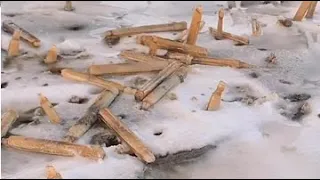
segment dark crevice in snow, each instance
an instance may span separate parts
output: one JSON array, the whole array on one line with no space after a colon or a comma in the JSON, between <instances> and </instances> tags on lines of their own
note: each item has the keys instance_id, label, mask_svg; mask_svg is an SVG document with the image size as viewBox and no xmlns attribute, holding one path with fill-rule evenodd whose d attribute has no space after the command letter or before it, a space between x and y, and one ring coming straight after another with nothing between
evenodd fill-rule
<instances>
[{"instance_id":1,"label":"dark crevice in snow","mask_svg":"<svg viewBox=\"0 0 320 180\"><path fill-rule=\"evenodd\" d=\"M85 29L86 26L84 25L80 25L74 24L76 25L72 25L65 27L67 30L73 31L77 31Z\"/></svg>"},{"instance_id":2,"label":"dark crevice in snow","mask_svg":"<svg viewBox=\"0 0 320 180\"><path fill-rule=\"evenodd\" d=\"M159 136L162 135L163 132L159 131L154 133L155 136Z\"/></svg>"},{"instance_id":3,"label":"dark crevice in snow","mask_svg":"<svg viewBox=\"0 0 320 180\"><path fill-rule=\"evenodd\" d=\"M185 165L196 161L210 151L218 147L215 145L208 145L198 149L194 149L187 151L181 151L173 154L169 154L165 156L159 157L158 156L156 160L154 163L147 165L147 166L144 173L144 177L147 178L168 178L170 173L167 172L173 172L176 166Z\"/></svg>"},{"instance_id":4,"label":"dark crevice in snow","mask_svg":"<svg viewBox=\"0 0 320 180\"><path fill-rule=\"evenodd\" d=\"M117 136L113 134L108 131L104 131L106 132L103 132L96 134L93 136L92 137L90 141L90 144L101 145L107 147L108 147L120 144L121 143L119 138L117 138Z\"/></svg>"},{"instance_id":5,"label":"dark crevice in snow","mask_svg":"<svg viewBox=\"0 0 320 180\"><path fill-rule=\"evenodd\" d=\"M5 82L1 83L1 89L6 88L8 86L8 82Z\"/></svg>"},{"instance_id":6,"label":"dark crevice in snow","mask_svg":"<svg viewBox=\"0 0 320 180\"><path fill-rule=\"evenodd\" d=\"M9 17L14 17L23 15L24 14L14 13L3 13L4 16Z\"/></svg>"},{"instance_id":7,"label":"dark crevice in snow","mask_svg":"<svg viewBox=\"0 0 320 180\"><path fill-rule=\"evenodd\" d=\"M153 164L152 162L152 166L156 165L167 164L165 165L171 164L171 165L175 164L179 164L195 160L195 159L200 157L206 153L210 150L217 148L217 146L215 145L208 145L201 148L183 151L178 152L173 154L169 154L165 156L156 157L158 158L156 160Z\"/></svg>"},{"instance_id":8,"label":"dark crevice in snow","mask_svg":"<svg viewBox=\"0 0 320 180\"><path fill-rule=\"evenodd\" d=\"M298 102L307 100L312 97L311 96L311 95L304 93L300 94L291 94L284 97L285 100L289 100L291 102Z\"/></svg>"},{"instance_id":9,"label":"dark crevice in snow","mask_svg":"<svg viewBox=\"0 0 320 180\"><path fill-rule=\"evenodd\" d=\"M288 84L289 85L294 84L292 82L281 79L278 81L283 84Z\"/></svg>"}]
</instances>

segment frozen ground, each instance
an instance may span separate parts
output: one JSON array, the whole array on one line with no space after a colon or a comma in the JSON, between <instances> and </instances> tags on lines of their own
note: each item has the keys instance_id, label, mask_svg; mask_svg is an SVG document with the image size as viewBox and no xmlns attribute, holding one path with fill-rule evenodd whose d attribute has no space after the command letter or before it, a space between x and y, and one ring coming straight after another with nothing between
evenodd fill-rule
<instances>
[{"instance_id":1,"label":"frozen ground","mask_svg":"<svg viewBox=\"0 0 320 180\"><path fill-rule=\"evenodd\" d=\"M320 9L318 5L314 19L296 23L290 28L279 27L276 23L278 16L292 17L300 2L285 2L284 6L275 6L271 4L246 6L240 10L234 9L225 12L224 30L232 33L249 36L251 32L250 18L254 16L263 24L263 37L250 39L252 43L248 46L233 46L229 40L216 41L208 33L208 26L216 26L218 8L227 7L226 1L214 2L179 2L175 1L161 2L142 1L138 2L114 2L110 1L74 2L75 12L66 12L62 10L65 2L24 2L1 2L1 21L10 19L39 37L42 41L42 47L36 50L23 43L22 51L28 52L2 70L1 82L8 82L8 87L1 89L1 113L10 108L23 112L39 105L37 94L41 92L52 102L59 103L55 108L64 121L58 126L50 124L46 117L40 119L40 124L23 124L11 130L10 133L34 137L59 140L64 136L67 130L85 111L101 90L93 86L65 80L59 76L46 72L47 67L41 63L42 58L53 44L57 45L64 58L57 65L64 67L71 67L84 72L89 65L122 62L117 56L120 50L137 48L142 51L146 49L134 43L134 37L121 39L120 44L111 48L102 43L101 34L106 30L120 27L162 23L185 20L190 23L193 6L203 5L205 25L196 44L208 48L211 56L220 57L232 57L260 67L249 70L193 65L185 82L171 91L177 95L177 101L164 98L149 111L139 111L139 106L131 95L122 95L110 107L116 115L125 114L124 121L156 155L164 155L186 150L198 149L207 145L217 145L217 147L191 162L178 164L173 163L155 166L146 166L134 157L116 154L113 147L105 148L108 157L102 162L97 163L77 158L66 158L29 153L1 148L1 178L45 178L45 166L52 163L64 178L245 178L320 178L320 145L318 141L320 137L320 60ZM223 96L223 101L220 111L210 112L203 110L211 94L220 80L227 82L227 88ZM306 101L310 106L311 112L301 117L298 122L290 119L304 102L291 102L282 98L292 93L306 93L312 97ZM105 77L134 87L136 77L149 79L155 74L140 74L131 76ZM238 97L248 97L248 95L259 98L265 96L272 97L265 103L249 105L245 103L233 100ZM67 101L73 95L90 98L89 102L82 104L72 104ZM101 128L93 128L78 143L88 144L91 136L101 131ZM277 64L273 66L267 65L264 60L271 52L277 56ZM10 36L2 31L1 44L3 49L7 49ZM178 35L171 33L158 33L162 36L172 38ZM159 137L153 134L159 131L163 132ZM74 26L81 26L80 30L74 31ZM257 74L257 79L250 76L253 72ZM74 55L69 52L82 52ZM273 98L272 93L278 94Z\"/></svg>"}]
</instances>

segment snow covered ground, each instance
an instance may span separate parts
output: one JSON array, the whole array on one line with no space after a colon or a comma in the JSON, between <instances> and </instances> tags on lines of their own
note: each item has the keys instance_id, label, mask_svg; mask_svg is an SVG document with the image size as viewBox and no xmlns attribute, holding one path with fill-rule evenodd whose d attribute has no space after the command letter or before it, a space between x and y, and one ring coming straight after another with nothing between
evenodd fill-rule
<instances>
[{"instance_id":1,"label":"snow covered ground","mask_svg":"<svg viewBox=\"0 0 320 180\"><path fill-rule=\"evenodd\" d=\"M2 66L1 82L8 82L7 87L1 89L1 113L11 108L23 112L39 106L38 94L43 93L52 102L59 104L55 107L62 120L62 125L51 125L46 117L41 118L39 123L23 124L11 130L10 133L32 137L60 140L65 134L70 126L83 114L102 90L93 86L66 80L60 76L46 72L47 67L41 62L47 51L55 43L64 58L57 64L62 67L70 67L84 72L89 65L124 62L116 56L122 50L135 48L145 52L146 48L136 44L134 37L123 38L117 46L109 47L102 42L101 36L104 31L124 26L134 26L182 21L190 23L193 7L201 4L204 9L203 19L206 23L196 44L207 48L211 56L218 57L235 58L260 67L252 69L237 69L197 65L193 65L185 81L170 92L177 95L176 101L166 97L148 111L139 110L139 105L131 95L122 95L110 106L115 115L125 115L123 122L157 155L164 155L186 150L198 149L209 144L218 146L194 161L188 163L159 166L146 166L136 158L128 155L120 155L114 152L114 147L105 148L107 156L103 162L93 162L78 158L69 158L43 155L1 148L1 168L2 178L45 178L45 165L53 164L64 178L246 178L320 178L320 158L320 87L320 6L318 6L313 19L295 23L289 28L278 26L277 21L279 16L292 17L301 2L286 2L282 5L264 4L250 5L225 11L224 30L235 34L250 36L251 32L250 17L256 17L263 25L263 36L256 38L250 37L251 44L247 46L234 46L230 40L216 41L209 35L208 27L217 27L217 11L222 7L227 7L227 1L208 2L200 1L181 2L175 1L159 2L146 1L134 2L114 1L72 2L76 9L74 12L63 11L64 2L39 2L24 1L20 2L1 2L1 21L9 19L36 35L42 42L41 49L34 49L22 42L22 52L28 52L5 68ZM203 110L220 80L227 83L220 111L207 112ZM135 88L137 78L151 79L154 73L147 73L127 76L105 77ZM297 121L290 120L305 101L312 110ZM299 102L292 102L284 97L297 93L304 93L310 95L309 99ZM238 98L261 98L265 96L269 97L267 102L250 104L234 100ZM92 136L102 131L102 128L93 128L77 143L88 144ZM82 104L67 103L73 95L89 98L89 102ZM10 38L8 34L1 32L1 47L7 49ZM277 64L269 66L264 59L273 52L277 58ZM156 33L160 36L173 38L179 35L171 33ZM153 135L157 132L163 132L160 136ZM76 25L80 30L72 30Z\"/></svg>"}]
</instances>

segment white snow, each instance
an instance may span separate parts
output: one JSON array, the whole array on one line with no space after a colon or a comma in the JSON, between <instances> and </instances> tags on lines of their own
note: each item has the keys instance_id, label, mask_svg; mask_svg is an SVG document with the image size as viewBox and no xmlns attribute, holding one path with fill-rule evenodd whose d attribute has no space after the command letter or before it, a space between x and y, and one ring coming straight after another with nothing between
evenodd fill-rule
<instances>
[{"instance_id":1,"label":"white snow","mask_svg":"<svg viewBox=\"0 0 320 180\"><path fill-rule=\"evenodd\" d=\"M83 72L92 64L118 63L125 61L116 57L122 49L131 49L146 52L146 47L135 44L135 36L121 39L119 44L111 48L104 44L101 36L104 31L124 26L134 26L182 21L190 22L193 8L197 5L202 5L204 9L203 19L206 23L196 44L207 48L211 56L238 59L260 67L251 70L197 65L193 65L184 82L170 92L177 94L177 101L165 97L148 111L139 111L139 105L131 95L121 95L110 107L114 115L125 114L126 118L122 120L157 156L187 150L200 148L210 144L219 146L193 163L173 166L171 172L153 168L148 176L144 175L146 167L138 158L127 155L121 155L114 152L115 147L104 148L107 156L102 162L94 162L78 158L68 158L23 152L2 147L1 158L2 178L45 178L45 167L49 164L54 165L64 178L157 178L159 172L170 178L320 178L320 145L317 141L320 137L320 73L319 69L320 45L319 37L320 7L318 6L313 19L294 23L291 28L280 27L276 22L279 16L292 17L299 4L292 2L285 6L264 5L258 4L239 9L225 10L224 29L228 32L249 37L251 44L247 46L234 46L230 40L217 41L208 34L208 27L215 27L217 23L217 11L222 7L227 7L227 1L210 2L200 1L181 2L175 1L158 2L146 1L133 2L119 1L83 1L72 1L76 9L73 13L63 11L64 2L2 2L1 22L9 18L41 39L43 46L37 50L33 48L22 42L22 51L31 51L28 58L20 58L2 70L1 82L9 82L8 86L1 90L1 113L10 108L22 112L39 106L38 94L43 93L51 102L60 103L55 108L62 119L62 125L51 125L46 116L42 117L39 124L24 124L12 129L11 133L25 136L58 140L64 136L68 129L78 118L82 116L101 90L94 86L64 79L59 76L46 72L47 67L40 62L52 45L57 45L59 51L70 55L58 62L58 66L72 68ZM281 99L285 95L302 92L310 94L311 98L307 100L312 109L311 113L303 117L302 122L294 122L279 113L297 105ZM219 111L208 112L204 110L213 91L222 79L227 85ZM247 105L241 102L230 102L234 98L245 94L261 98L275 93L279 96L261 104ZM104 77L134 87L133 81L139 76L149 80L155 73L146 73L137 75ZM250 38L251 30L250 19L254 16L264 25L262 38ZM102 130L98 128L89 130L79 141L80 144L88 144L92 135ZM90 98L86 104L72 104L67 101L74 95ZM278 64L269 67L264 60L272 52L276 54ZM11 35L1 32L1 47L7 49ZM78 31L66 30L72 25L78 25L85 27ZM178 36L171 33L155 33L160 36L171 38ZM248 75L254 71L260 76L254 79ZM293 84L283 84L278 80L286 80ZM162 132L161 136L155 136L154 132ZM261 51L257 49L265 47L266 51ZM14 17L7 16L15 13Z\"/></svg>"}]
</instances>

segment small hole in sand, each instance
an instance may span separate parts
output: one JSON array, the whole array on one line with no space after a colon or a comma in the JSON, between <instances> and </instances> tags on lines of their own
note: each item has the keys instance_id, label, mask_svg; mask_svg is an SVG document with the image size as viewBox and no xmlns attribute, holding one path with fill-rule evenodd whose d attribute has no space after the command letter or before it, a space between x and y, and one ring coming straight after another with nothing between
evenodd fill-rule
<instances>
[{"instance_id":1,"label":"small hole in sand","mask_svg":"<svg viewBox=\"0 0 320 180\"><path fill-rule=\"evenodd\" d=\"M162 133L160 130L159 132L155 132L154 135L156 136L160 136Z\"/></svg>"}]
</instances>

